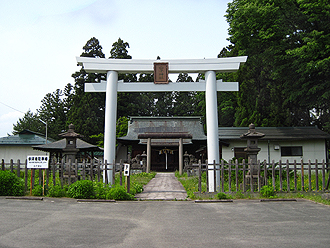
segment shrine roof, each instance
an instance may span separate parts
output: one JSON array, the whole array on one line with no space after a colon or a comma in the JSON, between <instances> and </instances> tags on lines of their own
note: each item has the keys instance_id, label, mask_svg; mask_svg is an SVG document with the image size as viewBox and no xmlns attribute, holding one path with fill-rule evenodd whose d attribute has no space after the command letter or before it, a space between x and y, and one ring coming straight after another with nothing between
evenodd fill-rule
<instances>
[{"instance_id":1,"label":"shrine roof","mask_svg":"<svg viewBox=\"0 0 330 248\"><path fill-rule=\"evenodd\" d=\"M203 125L200 117L130 117L128 128L128 132L126 136L118 138L116 139L126 141L130 140L135 141L140 140L139 137L146 138L143 136L148 136L161 139L166 137L171 138L181 137L186 138L190 138L193 140L206 140L207 138L204 132Z\"/></svg>"}]
</instances>

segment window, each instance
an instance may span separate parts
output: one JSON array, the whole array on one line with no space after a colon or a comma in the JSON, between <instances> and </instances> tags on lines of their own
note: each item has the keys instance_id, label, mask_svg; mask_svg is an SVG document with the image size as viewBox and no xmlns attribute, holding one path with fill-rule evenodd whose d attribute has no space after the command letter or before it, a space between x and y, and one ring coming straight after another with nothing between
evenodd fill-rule
<instances>
[{"instance_id":1,"label":"window","mask_svg":"<svg viewBox=\"0 0 330 248\"><path fill-rule=\"evenodd\" d=\"M239 147L235 147L234 150L234 157L238 159L240 158L247 159L247 155L245 151L243 150L246 148Z\"/></svg>"},{"instance_id":2,"label":"window","mask_svg":"<svg viewBox=\"0 0 330 248\"><path fill-rule=\"evenodd\" d=\"M281 147L281 156L303 156L302 146L295 146L289 147L289 146L287 147Z\"/></svg>"}]
</instances>

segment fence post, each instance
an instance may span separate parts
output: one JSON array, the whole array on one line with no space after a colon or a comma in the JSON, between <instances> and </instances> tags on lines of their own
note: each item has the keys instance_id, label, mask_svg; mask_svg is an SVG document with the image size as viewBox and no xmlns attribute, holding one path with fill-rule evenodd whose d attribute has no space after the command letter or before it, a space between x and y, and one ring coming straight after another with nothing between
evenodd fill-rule
<instances>
[{"instance_id":1,"label":"fence post","mask_svg":"<svg viewBox=\"0 0 330 248\"><path fill-rule=\"evenodd\" d=\"M264 167L264 185L268 185L268 180L267 175L268 177L267 173L268 175L267 171L268 167L267 169L267 164L266 160L263 161Z\"/></svg>"},{"instance_id":2,"label":"fence post","mask_svg":"<svg viewBox=\"0 0 330 248\"><path fill-rule=\"evenodd\" d=\"M90 167L90 180L93 181L94 177L93 173L94 165L94 159L92 156Z\"/></svg>"},{"instance_id":3,"label":"fence post","mask_svg":"<svg viewBox=\"0 0 330 248\"><path fill-rule=\"evenodd\" d=\"M243 177L243 191L245 194L246 190L246 172L245 168L246 170L245 163L245 159L243 159L242 163Z\"/></svg>"},{"instance_id":4,"label":"fence post","mask_svg":"<svg viewBox=\"0 0 330 248\"><path fill-rule=\"evenodd\" d=\"M201 177L202 173L202 167L201 160L199 160L198 163L199 167L198 172L199 181L198 182L198 189L199 193L202 193L202 189L201 185L202 175Z\"/></svg>"},{"instance_id":5,"label":"fence post","mask_svg":"<svg viewBox=\"0 0 330 248\"><path fill-rule=\"evenodd\" d=\"M17 177L20 177L20 159L18 159L17 162L17 169L16 167L17 171Z\"/></svg>"},{"instance_id":6,"label":"fence post","mask_svg":"<svg viewBox=\"0 0 330 248\"><path fill-rule=\"evenodd\" d=\"M71 171L72 161L73 160L69 159L69 163L68 174L68 185L72 184L71 183Z\"/></svg>"},{"instance_id":7,"label":"fence post","mask_svg":"<svg viewBox=\"0 0 330 248\"><path fill-rule=\"evenodd\" d=\"M240 191L239 190L239 183L238 176L239 172L238 167L238 161L237 158L235 162L236 176L236 192Z\"/></svg>"},{"instance_id":8,"label":"fence post","mask_svg":"<svg viewBox=\"0 0 330 248\"><path fill-rule=\"evenodd\" d=\"M74 182L78 180L78 161L79 160L75 159L75 177Z\"/></svg>"},{"instance_id":9,"label":"fence post","mask_svg":"<svg viewBox=\"0 0 330 248\"><path fill-rule=\"evenodd\" d=\"M275 176L276 178L275 171L275 163L273 159L272 161L272 182L274 191L276 191L276 179Z\"/></svg>"},{"instance_id":10,"label":"fence post","mask_svg":"<svg viewBox=\"0 0 330 248\"><path fill-rule=\"evenodd\" d=\"M104 176L105 180L104 181L105 184L108 184L108 180L107 167L107 160L105 160L104 164L104 168L103 173L105 173Z\"/></svg>"},{"instance_id":11,"label":"fence post","mask_svg":"<svg viewBox=\"0 0 330 248\"><path fill-rule=\"evenodd\" d=\"M27 188L28 184L28 173L27 162L27 158L25 161L25 168L24 169L25 173L24 178L25 176L24 180L25 178L25 192L29 189Z\"/></svg>"},{"instance_id":12,"label":"fence post","mask_svg":"<svg viewBox=\"0 0 330 248\"><path fill-rule=\"evenodd\" d=\"M63 184L63 175L64 171L63 173L64 169L64 163L65 165L64 160L62 157L61 162L61 167L59 171L60 173L59 172L60 176L61 184L62 189L64 185Z\"/></svg>"},{"instance_id":13,"label":"fence post","mask_svg":"<svg viewBox=\"0 0 330 248\"><path fill-rule=\"evenodd\" d=\"M207 194L209 191L209 185L208 180L209 182L208 173L208 162L206 159L206 187L207 185L206 190Z\"/></svg>"},{"instance_id":14,"label":"fence post","mask_svg":"<svg viewBox=\"0 0 330 248\"><path fill-rule=\"evenodd\" d=\"M304 164L302 159L301 162L301 190L304 191L305 190L304 183Z\"/></svg>"},{"instance_id":15,"label":"fence post","mask_svg":"<svg viewBox=\"0 0 330 248\"><path fill-rule=\"evenodd\" d=\"M43 183L43 174L42 176L43 172L42 173L43 169L38 169L39 173L39 185L41 186Z\"/></svg>"},{"instance_id":16,"label":"fence post","mask_svg":"<svg viewBox=\"0 0 330 248\"><path fill-rule=\"evenodd\" d=\"M34 190L35 178L35 169L31 169L31 193L33 188Z\"/></svg>"},{"instance_id":17,"label":"fence post","mask_svg":"<svg viewBox=\"0 0 330 248\"><path fill-rule=\"evenodd\" d=\"M99 161L101 160L98 160L97 165L97 170L98 178L98 182L100 182L101 178L101 168L100 167L102 162Z\"/></svg>"},{"instance_id":18,"label":"fence post","mask_svg":"<svg viewBox=\"0 0 330 248\"><path fill-rule=\"evenodd\" d=\"M294 189L296 193L297 191L297 173L296 160L294 160Z\"/></svg>"},{"instance_id":19,"label":"fence post","mask_svg":"<svg viewBox=\"0 0 330 248\"><path fill-rule=\"evenodd\" d=\"M222 192L225 192L224 185L224 160L222 160L221 163L221 188Z\"/></svg>"},{"instance_id":20,"label":"fence post","mask_svg":"<svg viewBox=\"0 0 330 248\"><path fill-rule=\"evenodd\" d=\"M116 165L115 159L113 160L112 173L112 184L115 184L115 179Z\"/></svg>"},{"instance_id":21,"label":"fence post","mask_svg":"<svg viewBox=\"0 0 330 248\"><path fill-rule=\"evenodd\" d=\"M120 186L122 186L122 170L123 168L122 159L120 159L120 164L119 173L120 177L119 175L120 179Z\"/></svg>"},{"instance_id":22,"label":"fence post","mask_svg":"<svg viewBox=\"0 0 330 248\"><path fill-rule=\"evenodd\" d=\"M290 192L290 182L289 167L289 160L287 160L286 163L286 168L287 172L286 170L287 184L287 192Z\"/></svg>"},{"instance_id":23,"label":"fence post","mask_svg":"<svg viewBox=\"0 0 330 248\"><path fill-rule=\"evenodd\" d=\"M325 162L323 158L322 163L322 189L324 193L325 190Z\"/></svg>"},{"instance_id":24,"label":"fence post","mask_svg":"<svg viewBox=\"0 0 330 248\"><path fill-rule=\"evenodd\" d=\"M311 160L309 160L308 163L308 170L309 184L309 191L312 191L311 176Z\"/></svg>"},{"instance_id":25,"label":"fence post","mask_svg":"<svg viewBox=\"0 0 330 248\"><path fill-rule=\"evenodd\" d=\"M284 191L283 190L283 186L282 173L282 162L283 161L279 160L279 173L280 187L280 192Z\"/></svg>"},{"instance_id":26,"label":"fence post","mask_svg":"<svg viewBox=\"0 0 330 248\"><path fill-rule=\"evenodd\" d=\"M10 162L10 170L13 174L13 159L11 159Z\"/></svg>"},{"instance_id":27,"label":"fence post","mask_svg":"<svg viewBox=\"0 0 330 248\"><path fill-rule=\"evenodd\" d=\"M253 194L254 191L253 178L253 172L252 167L253 169L252 165L253 167L252 162L252 160L249 160L249 165L248 167L250 171L249 170L250 176L250 190Z\"/></svg>"},{"instance_id":28,"label":"fence post","mask_svg":"<svg viewBox=\"0 0 330 248\"><path fill-rule=\"evenodd\" d=\"M318 161L316 158L315 163L315 175L316 187L316 191L319 191L319 187L318 176Z\"/></svg>"},{"instance_id":29,"label":"fence post","mask_svg":"<svg viewBox=\"0 0 330 248\"><path fill-rule=\"evenodd\" d=\"M231 192L231 173L232 161L231 159L228 165L228 187L229 187L228 191Z\"/></svg>"},{"instance_id":30,"label":"fence post","mask_svg":"<svg viewBox=\"0 0 330 248\"><path fill-rule=\"evenodd\" d=\"M53 184L55 187L56 183L56 166L57 162L56 164L55 160L51 160L54 162L51 163L52 173Z\"/></svg>"},{"instance_id":31,"label":"fence post","mask_svg":"<svg viewBox=\"0 0 330 248\"><path fill-rule=\"evenodd\" d=\"M257 162L257 173L258 181L257 179L258 188L258 192L260 192L261 186L261 169L260 164L261 166L260 161L259 159Z\"/></svg>"},{"instance_id":32,"label":"fence post","mask_svg":"<svg viewBox=\"0 0 330 248\"><path fill-rule=\"evenodd\" d=\"M86 162L84 158L82 166L82 179L85 180L86 176L85 177L86 171L85 170Z\"/></svg>"}]
</instances>

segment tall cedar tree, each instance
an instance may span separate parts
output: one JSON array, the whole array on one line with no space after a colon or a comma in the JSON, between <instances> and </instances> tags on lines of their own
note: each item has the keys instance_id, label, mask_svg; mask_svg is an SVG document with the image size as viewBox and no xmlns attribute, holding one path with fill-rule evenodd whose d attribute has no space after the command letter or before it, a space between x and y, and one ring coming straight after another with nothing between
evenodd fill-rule
<instances>
[{"instance_id":1,"label":"tall cedar tree","mask_svg":"<svg viewBox=\"0 0 330 248\"><path fill-rule=\"evenodd\" d=\"M228 6L226 17L229 24L229 40L232 44L224 56L248 55L248 61L235 76L240 83L240 90L237 94L237 104L234 125L239 126L247 126L251 121L260 126L300 126L317 124L322 128L329 131L329 75L330 48L329 43L329 23L330 4L326 1L313 2L302 0L233 0Z\"/></svg>"},{"instance_id":2,"label":"tall cedar tree","mask_svg":"<svg viewBox=\"0 0 330 248\"><path fill-rule=\"evenodd\" d=\"M95 73L87 73L83 68L79 71L71 75L75 81L74 90L75 94L72 98L72 106L68 114L68 123L73 123L75 126L75 131L83 135L86 141L91 141L90 136L99 134L104 132L105 101L105 93L98 92L86 93L84 91L84 83L96 83L106 79L105 74ZM94 37L89 40L83 48L83 52L80 57L106 58L102 51L102 47L99 43L98 39Z\"/></svg>"}]
</instances>

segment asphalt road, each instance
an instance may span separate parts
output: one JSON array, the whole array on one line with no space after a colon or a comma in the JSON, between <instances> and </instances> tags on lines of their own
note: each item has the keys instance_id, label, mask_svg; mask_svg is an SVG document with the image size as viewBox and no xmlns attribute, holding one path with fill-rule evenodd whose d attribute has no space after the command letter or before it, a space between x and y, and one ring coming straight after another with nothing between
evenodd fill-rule
<instances>
[{"instance_id":1,"label":"asphalt road","mask_svg":"<svg viewBox=\"0 0 330 248\"><path fill-rule=\"evenodd\" d=\"M330 247L330 207L303 200L296 202L263 202L248 200L241 200L230 203L195 203L191 201L147 201L104 203L80 203L73 199L62 199L46 198L42 201L20 200L6 199L0 196L0 247L162 247L315 247Z\"/></svg>"}]
</instances>

